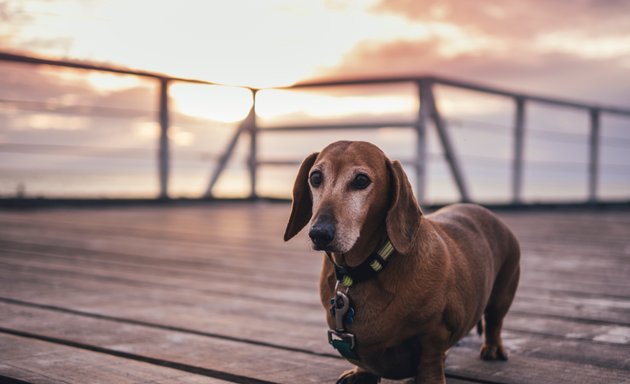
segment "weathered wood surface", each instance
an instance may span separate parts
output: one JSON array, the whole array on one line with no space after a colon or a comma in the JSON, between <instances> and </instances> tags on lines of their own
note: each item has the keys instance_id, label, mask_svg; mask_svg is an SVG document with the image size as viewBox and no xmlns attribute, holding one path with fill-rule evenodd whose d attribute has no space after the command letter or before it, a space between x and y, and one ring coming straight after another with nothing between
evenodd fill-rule
<instances>
[{"instance_id":1,"label":"weathered wood surface","mask_svg":"<svg viewBox=\"0 0 630 384\"><path fill-rule=\"evenodd\" d=\"M322 256L310 250L304 234L286 244L281 239L289 208L286 204L234 203L172 208L54 209L26 212L0 211L0 381L12 379L28 383L89 382L118 383L330 383L350 365L338 357L326 342L324 316L316 290ZM522 281L513 307L506 321L504 339L512 355L508 363L487 363L478 359L479 338L472 334L451 350L447 359L448 383L630 383L630 211L617 211L504 212L499 215L512 227L522 243Z\"/></svg>"}]
</instances>

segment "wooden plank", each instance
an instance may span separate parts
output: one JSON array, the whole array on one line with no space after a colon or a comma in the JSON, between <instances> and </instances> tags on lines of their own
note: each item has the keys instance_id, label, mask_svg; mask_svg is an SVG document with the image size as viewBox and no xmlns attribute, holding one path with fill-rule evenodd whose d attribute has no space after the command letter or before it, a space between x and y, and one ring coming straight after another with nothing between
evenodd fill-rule
<instances>
[{"instance_id":1,"label":"wooden plank","mask_svg":"<svg viewBox=\"0 0 630 384\"><path fill-rule=\"evenodd\" d=\"M249 310L259 310L264 315L265 307L256 302L269 302L269 308L279 307L274 310L283 313L288 311L287 306L299 305L303 309L307 307L320 311L315 292L317 283L313 281L310 289L297 289L287 296L286 291L289 287L278 286L258 296L258 290L251 295L247 292L213 290L209 287L196 289L191 282L192 287L185 287L182 278L177 284L166 284L168 279L155 283L151 283L151 279L144 277L138 281L133 275L129 275L129 279L125 279L118 276L109 277L106 273L102 273L99 281L107 282L104 288L95 288L95 295L99 290L126 291L132 289L148 292L151 296L155 296L157 291L166 291L175 290L177 294L166 292L164 297L172 301L180 300L184 304L194 305L195 301L207 299L217 303L225 302L230 303L239 303ZM528 295L523 293L524 289L521 289L513 310L519 312L543 314L588 320L593 322L616 323L620 325L627 324L628 315L628 301L615 298L611 299L598 297L592 298L582 298L574 295L567 297L549 297L549 294L541 295ZM100 275L91 273L73 274L61 269L60 273L65 277L61 280L51 276L55 269L47 268L39 269L39 275L33 273L38 269L32 264L24 264L24 270L43 281L50 280L57 286L63 285L70 275L70 280L80 282L87 277L91 279ZM85 284L77 284L75 289L85 289ZM254 301L256 305L249 303Z\"/></svg>"},{"instance_id":2,"label":"wooden plank","mask_svg":"<svg viewBox=\"0 0 630 384\"><path fill-rule=\"evenodd\" d=\"M132 248L139 243L126 238L113 241L98 240L98 236L93 235L85 236L91 240L90 244L75 247L61 246L63 233L46 239L35 227L30 235L28 229L14 228L10 241L0 241L4 249L34 249L58 257L83 257L102 262L118 262L130 265L134 262L146 268L164 268L173 273L179 272L191 278L204 275L214 278L225 275L232 278L250 274L254 282L276 274L281 274L288 280L294 282L293 286L300 286L303 279L314 276L319 268L321 256L306 250L292 253L286 261L280 260L272 264L264 259L258 259L255 263L247 259L261 252L231 252L226 249L219 250L191 247L177 243L159 243L159 255L155 254L156 244L149 240L133 254L126 252L125 248ZM626 278L627 263L613 266L609 263L624 260L601 260L605 257L589 257L581 258L574 263L568 261L563 257L555 257L556 261L548 262L549 256L536 256L529 252L523 261L523 277L520 289L528 285L528 278L533 277L537 280L529 285L538 288L546 286L556 286L561 290L573 289L582 294L592 293L595 287L597 292L605 294L607 289L618 290L609 294L621 294L627 291L630 285ZM264 246L273 254L280 253L274 246ZM108 248L120 248L121 254L105 251ZM571 267L571 271L567 270L568 265L585 265L586 268ZM589 278L598 271L607 279L597 276ZM37 241L27 242L37 234ZM22 239L24 243L15 243L16 239ZM271 280L264 284L274 284ZM614 273L607 272L611 269ZM225 257L228 253L231 257Z\"/></svg>"},{"instance_id":3,"label":"wooden plank","mask_svg":"<svg viewBox=\"0 0 630 384\"><path fill-rule=\"evenodd\" d=\"M227 218L220 213L217 217L217 212L198 212L196 216L203 215L213 219L209 222L199 221L193 221L193 227L185 229L184 236L180 236L182 231L178 221L163 228L153 228L154 232L150 239L166 237L170 240L179 239L183 242L208 243L208 237L212 238L219 244L240 239L252 241L265 241L264 239L274 239L273 234L278 238L282 230L282 223L275 222L266 217L267 224L258 229L246 224L246 218L241 217L241 220L226 222ZM598 215L597 226L594 236L589 233L594 232L593 226L585 227L576 226L576 222L592 222L590 215L586 214L575 217L568 225L571 236L560 229L565 226L552 218L547 218L543 216L538 219L530 214L523 221L509 223L522 240L523 244L540 242L541 239L547 242L554 241L561 246L572 246L574 241L582 242L592 237L601 238L616 227L619 234L614 234L618 240L619 247L625 245L623 234L628 234L628 224L602 226L602 222L606 215ZM95 229L87 234L96 232L107 234L109 230L116 230L120 233L127 232L131 236L138 237L147 236L146 228L137 228L137 223L132 222L133 216L124 216L120 218L121 223L111 223L107 226L90 224L89 220L93 220L93 215L88 216L80 215L77 219L83 218L89 222L78 220L76 225L67 229L80 230L87 227ZM282 244L284 249L303 249L305 245L295 242L291 242L287 244L277 243ZM528 241L527 227L539 227L534 238ZM23 219L25 226L34 224L31 217ZM206 229L212 229L217 231L214 236L207 232L202 231ZM151 220L141 217L145 221L160 221L159 215ZM280 205L281 211L276 207L270 206L279 212L285 211L286 207ZM610 239L604 238L605 242L610 246ZM238 211L229 217L240 216ZM256 215L252 215L251 220L256 220ZM249 228L253 231L243 231ZM99 216L99 222L103 219ZM578 233L577 237L573 232Z\"/></svg>"},{"instance_id":4,"label":"wooden plank","mask_svg":"<svg viewBox=\"0 0 630 384\"><path fill-rule=\"evenodd\" d=\"M244 208L236 206L234 212L223 212L223 210L212 210L208 208L184 211L190 214L185 223L178 220L182 213L168 217L168 225L160 225L160 215L150 215L151 211L138 209L123 213L112 221L109 215L98 212L98 222L94 222L95 213L72 214L73 221L62 215L49 224L67 225L74 224L78 229L86 226L102 231L119 229L136 231L149 229L160 232L159 235L167 234L171 237L179 233L205 235L212 235L202 231L210 226L223 235L231 234L231 238L240 233L247 239L273 239L273 234L280 235L288 212L288 206L278 204L264 207L268 215L262 215L261 209L252 209L253 213L248 215L239 211ZM588 212L580 214L569 212L558 220L558 216L535 212L525 212L516 216L512 214L502 214L502 216L521 238L529 234L528 228L532 228L537 239L554 240L562 244L568 245L564 236L568 236L572 240L595 238L600 239L612 230L618 232L611 235L623 242L623 234L628 234L628 219L618 222L606 223L607 218L624 218L624 213L605 212L597 214L597 226L593 227L593 214ZM35 222L35 215L22 216L13 214L13 218L31 224ZM291 249L294 242L284 244ZM257 222L264 222L265 225L255 226ZM7 214L0 216L0 218L7 218ZM187 227L182 228L182 224L187 223ZM253 232L245 229L256 229ZM556 236L562 233L562 237Z\"/></svg>"},{"instance_id":5,"label":"wooden plank","mask_svg":"<svg viewBox=\"0 0 630 384\"><path fill-rule=\"evenodd\" d=\"M314 294L311 302L306 302L302 305L295 302L234 295L226 296L208 292L170 288L151 289L143 284L130 286L125 284L118 284L116 277L85 281L81 276L77 279L50 275L50 271L44 271L40 274L9 269L2 277L7 283L0 292L5 297L15 297L26 301L35 296L40 303L51 304L61 307L87 309L95 313L108 313L139 320L154 321L158 313L154 307L160 308L163 313L177 313L178 317L166 316L159 316L159 323L177 325L177 321L182 321L189 327L217 329L232 335L246 335L258 339L258 332L275 326L288 327L297 331L296 338L306 343L320 337L324 330L323 319L323 312ZM542 317L546 319L564 320L566 330L581 325L585 320L570 315ZM248 317L255 317L260 320L251 325L252 331L246 331L236 323L233 329L227 326L232 324L237 317L246 322ZM593 320L586 323L595 328L599 328L608 326L623 329L624 325ZM540 311L524 312L517 307L511 312L530 319L534 316L541 316ZM230 307L229 312L215 311L213 318L214 322L210 322L204 313L216 307ZM316 325L320 327L316 334L303 330L300 325ZM546 334L564 336L566 332ZM267 341L278 339L270 334ZM300 319L295 320L295 313L300 313ZM606 337L606 330L601 330L602 337ZM537 330L542 334L546 332L545 328ZM272 324L264 325L265 318ZM505 325L510 329L510 322Z\"/></svg>"},{"instance_id":6,"label":"wooden plank","mask_svg":"<svg viewBox=\"0 0 630 384\"><path fill-rule=\"evenodd\" d=\"M543 317L529 313L508 313L504 326L507 331L524 334L532 334L540 336L561 339L577 340L581 341L581 345L588 345L594 343L599 343L620 345L627 348L630 344L630 327L626 326L605 324L596 324L585 322L577 322L561 318Z\"/></svg>"},{"instance_id":7,"label":"wooden plank","mask_svg":"<svg viewBox=\"0 0 630 384\"><path fill-rule=\"evenodd\" d=\"M171 274L178 274L194 280L197 276L205 279L209 277L218 278L224 277L237 278L245 274L252 275L253 282L259 281L276 286L275 274L281 274L296 287L303 286L302 282L315 276L319 267L321 255L313 254L296 264L293 260L276 265L237 263L233 262L236 258L244 262L245 257L226 257L213 259L211 252L208 257L190 258L195 251L187 252L185 248L165 257L152 255L104 252L64 246L52 241L36 244L32 242L15 242L16 238L24 235L26 231L17 230L11 241L0 240L1 248L5 251L11 251L21 255L45 253L48 257L74 259L76 264L91 262L95 266L106 267L110 264L141 267L149 271L165 271ZM529 260L535 258L530 255L523 262L523 272L520 286L539 290L544 288L568 291L572 290L582 295L602 294L621 295L630 289L630 284L625 277L627 267L620 261L614 268L609 264L617 260L603 260L591 257L587 260L579 262L580 268L573 267L576 263L571 262L569 270L567 260L546 262L541 255L540 260L545 267ZM591 269L596 274L603 275L605 279L598 276L594 280L586 269ZM38 236L38 241L42 241L42 236ZM185 257L179 256L185 252Z\"/></svg>"},{"instance_id":8,"label":"wooden plank","mask_svg":"<svg viewBox=\"0 0 630 384\"><path fill-rule=\"evenodd\" d=\"M200 258L217 256L221 259L227 259L222 255L235 253L239 254L239 258L228 258L232 260L236 259L240 260L247 255L255 255L258 259L256 267L260 266L264 268L268 259L263 256L257 257L261 252L252 252L255 246L240 245L236 246L229 245L224 247L219 245L209 248L200 248L192 249L184 243L171 243L171 240L160 240L152 239L146 241L145 245L137 249L138 253L149 253L156 248L156 240L160 245L160 251L166 253L172 253L174 259L180 258L184 252L186 256L182 262L192 254L198 255ZM626 281L627 263L619 265L620 268L610 268L605 255L611 254L599 251L604 255L596 257L578 252L571 252L569 256L579 257L571 268L577 272L592 274L603 272L608 280L615 276L622 281ZM525 249L526 257L522 258L524 264L539 266L545 270L557 270L568 273L567 265L572 262L572 258L562 257L549 258L545 252L529 252ZM133 248L143 243L139 240L129 241L133 237L117 236L115 240L106 237L101 241L95 242L102 236L93 232L81 233L93 242L112 249L121 248ZM281 243L277 240L276 244L265 245L265 248L269 247L273 252L277 252L292 258L300 257L300 260L319 259L316 254L302 251L294 253L289 249L283 248ZM14 238L23 235L28 236L28 229L15 226L13 233L7 232ZM276 258L276 263L269 266L273 268L279 268L287 264ZM64 232L53 232L51 236L64 236ZM580 281L584 281L584 277L580 275ZM164 248L172 250L167 252ZM32 231L38 231L34 227ZM107 239L113 240L107 243Z\"/></svg>"},{"instance_id":9,"label":"wooden plank","mask_svg":"<svg viewBox=\"0 0 630 384\"><path fill-rule=\"evenodd\" d=\"M596 327L581 326L581 333L576 333L577 329L566 322L562 324L557 320L556 323L563 326L555 336L538 328L542 323L543 328L547 325L538 321L531 325L511 315L504 334L505 345L512 353L528 356L553 358L570 362L587 363L607 368L622 370L630 370L630 358L623 356L628 350L628 340L630 336L630 327L607 327L606 332L602 333L604 327ZM134 322L120 318L107 318L106 320L169 331L175 331L183 333L230 340L248 344L263 345L263 343L254 343L249 339L239 339L238 335L229 339L226 335L205 333L193 329L189 330L141 322ZM302 353L325 355L334 355L328 346L322 343L321 348L309 349L303 347L310 347L307 343L303 345L289 343L270 343L266 346ZM300 325L301 331L309 335L312 341L323 341L321 329L317 327ZM33 308L64 313L71 313L62 309L40 306L29 306L18 303L11 303L6 310L10 314L12 307L17 306L29 309ZM266 325L269 333L276 329L276 339L280 339L284 336L290 336L287 332L280 331L270 323ZM462 343L478 348L479 339L475 337L470 337ZM70 314L91 318L104 319L104 316L92 316L86 313L72 313ZM522 330L514 331L511 323L520 320ZM563 334L569 329L574 330L571 334ZM590 337L599 342L584 342L591 341Z\"/></svg>"},{"instance_id":10,"label":"wooden plank","mask_svg":"<svg viewBox=\"0 0 630 384\"><path fill-rule=\"evenodd\" d=\"M320 342L324 339L318 335L322 332L317 332L318 334L315 334L312 330L308 330L300 329L300 333L304 332L310 335L312 339L311 341L318 341ZM190 318L187 319L183 318L181 320L187 324L194 324L194 320L192 322ZM538 344L532 349L544 349L546 346ZM130 305L134 307L136 303L124 303L124 302L120 304L124 306ZM267 324L263 329L267 328L268 329L273 329L273 324ZM321 345L323 351L327 350L328 346L324 344ZM599 353L606 358L615 357L613 356L609 356ZM558 353L561 354L565 348L560 348ZM188 309L183 308L179 311L188 311ZM164 310L169 311L169 308L161 308ZM152 315L154 316L157 314L153 310ZM508 346L513 347L510 343ZM279 325L284 327L281 323ZM194 312L192 317L194 318ZM290 337L293 338L293 335ZM72 292L72 290L69 291Z\"/></svg>"},{"instance_id":11,"label":"wooden plank","mask_svg":"<svg viewBox=\"0 0 630 384\"><path fill-rule=\"evenodd\" d=\"M288 208L284 205L218 206L204 209L70 210L0 214L1 296L24 301L4 301L5 305L74 316L74 326L86 318L127 326L136 326L170 334L178 333L285 351L300 354L330 355L331 351L323 338L323 312L317 298L317 276L322 256L309 251L305 241L283 245L280 238ZM627 258L630 254L629 235L630 215L624 212L538 213L501 214L520 237L523 247L523 279L514 307L506 322L506 344L520 360L517 370L533 369L538 365L551 376L580 364L587 369L575 382L592 378L588 373L607 368L612 372L601 377L612 380L627 369L628 321ZM453 380L459 377L496 382L515 367L512 361L506 365L485 365L476 360L477 338L469 338L453 351L449 359L449 372ZM519 373L508 382L532 382L542 377ZM292 271L286 278L278 279L273 271ZM471 360L461 360L461 353L470 354Z\"/></svg>"},{"instance_id":12,"label":"wooden plank","mask_svg":"<svg viewBox=\"0 0 630 384\"><path fill-rule=\"evenodd\" d=\"M243 336L253 340L265 341L282 345L288 348L298 348L306 346L319 353L330 353L330 349L323 341L324 327L321 317L321 309L300 308L299 313L305 319L285 318L276 318L267 320L264 311L256 314L247 311L256 311L252 305L246 305L242 312L232 312L227 316L220 313L213 314L218 324L201 324L195 312L199 312L201 316L210 309L200 309L193 308L187 309L185 305L181 307L174 307L166 303L158 304L152 302L152 306L158 305L162 311L183 313L174 320L180 323L198 329L203 329L210 326L220 333L236 337ZM134 309L124 315L134 318L141 316L148 321L154 321L168 325L169 318L164 318L155 310L148 312L143 308L142 297L146 295L141 295L138 301L125 300L117 303L123 308ZM603 329L601 325L591 325L591 333L600 338L614 336L615 332L625 332L626 335L630 334L630 327L615 326ZM599 349L598 355L613 362L618 355L614 353L608 353L610 347L600 346L586 347ZM530 328L524 332L526 336L534 333L544 340L551 335L543 329ZM261 328L243 327L243 323L252 317L258 318L256 324ZM562 342L549 350L555 350L555 354L561 357L566 349ZM561 333L556 335L559 339L568 338L568 344L573 347L575 335L567 335ZM535 349L539 349L540 340L526 344ZM226 323L235 324L234 328L224 327L218 328L218 325ZM567 321L563 329L573 329L575 325ZM295 313L295 307L293 311L289 305L281 312ZM64 292L58 292L62 302L68 295ZM121 311L116 306L112 309L106 308L108 312ZM265 332L268 337L258 335L258 332ZM506 328L510 330L511 322L506 322ZM270 305L267 310L279 311ZM212 300L215 305L224 306L219 302ZM97 308L103 308L103 303L97 303ZM71 287L68 294L76 289ZM90 304L82 302L83 307ZM112 288L103 288L109 292ZM296 332L285 331L285 328ZM623 342L628 343L627 337ZM198 300L193 298L193 302Z\"/></svg>"},{"instance_id":13,"label":"wooden plank","mask_svg":"<svg viewBox=\"0 0 630 384\"><path fill-rule=\"evenodd\" d=\"M15 265L44 267L52 271L58 269L94 275L105 275L119 271L118 277L127 276L136 280L193 288L213 289L218 292L234 294L245 287L260 288L251 293L262 298L278 296L285 288L290 287L295 293L292 298L310 297L317 292L312 288L316 282L319 265L313 265L310 271L299 272L302 263L284 262L285 269L295 265L295 270L262 270L221 266L196 266L196 262L186 267L178 266L170 267L175 261L164 263L147 260L143 264L141 259L136 262L129 262L124 255L114 255L102 254L97 257L93 254L67 255L62 251L44 253L39 252L7 250L5 246L0 252L0 261ZM556 300L565 298L569 301L576 299L602 299L627 300L624 294L630 290L630 284L621 277L607 281L589 279L581 274L570 274L551 271L538 271L524 270L518 296L529 297L554 295ZM279 280L279 275L286 276ZM243 276L252 276L247 279Z\"/></svg>"},{"instance_id":14,"label":"wooden plank","mask_svg":"<svg viewBox=\"0 0 630 384\"><path fill-rule=\"evenodd\" d=\"M482 382L517 383L567 383L582 384L627 383L628 372L596 367L586 363L570 365L562 361L546 358L529 358L524 356L513 354L508 362L483 362L483 369L479 369L478 354L471 350L469 353L450 353L446 361L447 370L453 370L471 380L478 380Z\"/></svg>"},{"instance_id":15,"label":"wooden plank","mask_svg":"<svg viewBox=\"0 0 630 384\"><path fill-rule=\"evenodd\" d=\"M244 348L235 342L177 332L159 330L133 325L117 326L114 333L108 321L66 314L53 313L43 310L19 308L4 305L1 313L10 313L10 317L0 323L3 328L14 329L24 333L46 337L61 337L75 343L102 347L114 351L121 351L156 359L201 367L212 370L229 372L237 367L241 375L262 380L281 382L330 382L348 364L340 359L286 351L260 346L250 346ZM474 378L493 377L495 382L536 382L543 377L552 379L557 383L599 383L620 382L628 373L610 366L602 367L595 365L557 360L552 364L543 364L549 358L531 357L524 354L516 354L508 364L482 362L478 357L479 339L475 336L466 338L459 346L452 349L447 360L447 370L457 375ZM562 369L562 376L556 374L558 369ZM502 376L500 380L496 380L498 374Z\"/></svg>"},{"instance_id":16,"label":"wooden plank","mask_svg":"<svg viewBox=\"0 0 630 384\"><path fill-rule=\"evenodd\" d=\"M332 382L342 370L347 369L348 365L338 358L299 353L276 348L239 343L235 341L146 327L138 325L114 323L110 321L36 309L2 305L0 327L0 331L9 329L36 336L62 339L83 345L99 347L112 352L126 352L135 355L203 368L208 370L247 377L263 381L278 382Z\"/></svg>"},{"instance_id":17,"label":"wooden plank","mask_svg":"<svg viewBox=\"0 0 630 384\"><path fill-rule=\"evenodd\" d=\"M623 275L619 277L622 278L625 280L625 274L623 273L620 274ZM292 284L290 285L292 289L296 287ZM225 268L223 271L222 269L222 273L224 273L226 272ZM266 282L263 281L264 284L268 284L270 283ZM583 277L582 279L581 277L580 281L584 281ZM549 279L552 280L557 280L557 276L555 279ZM589 266L590 269L593 269L592 266ZM282 264L286 264L288 263L284 263ZM291 269L295 270L294 268ZM526 275L526 273L523 274ZM523 288L524 287L520 288L523 289ZM265 276L264 274L263 276Z\"/></svg>"},{"instance_id":18,"label":"wooden plank","mask_svg":"<svg viewBox=\"0 0 630 384\"><path fill-rule=\"evenodd\" d=\"M159 383L220 384L229 382L171 368L158 366L104 354L33 339L0 333L0 382L9 382L9 378L35 384L62 383L148 383Z\"/></svg>"},{"instance_id":19,"label":"wooden plank","mask_svg":"<svg viewBox=\"0 0 630 384\"><path fill-rule=\"evenodd\" d=\"M146 287L165 290L181 288L187 291L193 289L195 294L212 295L213 301L232 300L230 296L237 298L247 298L253 301L267 301L279 304L312 303L311 307L318 308L317 282L314 276L309 287L305 285L293 287L289 284L257 289L250 294L246 289L257 285L248 285L248 281L232 284L232 280L222 281L218 279L197 282L184 276L169 276L163 273L153 277L149 271L139 268L135 271L127 266L110 266L106 269L85 267L67 263L56 264L39 260L32 261L24 254L18 261L0 255L0 262L7 268L21 268L28 271L40 271L44 275L53 277L57 274L64 276L76 276L77 279L88 278L106 282L120 282L125 290L129 284L140 290ZM630 300L626 298L581 297L558 292L529 294L523 287L518 293L513 309L517 310L571 317L578 317L595 321L623 324L630 324ZM259 303L246 303L249 309L260 307ZM107 286L107 291L115 291L122 288ZM291 289L291 295L286 295L287 289ZM228 289L220 286L227 285Z\"/></svg>"},{"instance_id":20,"label":"wooden plank","mask_svg":"<svg viewBox=\"0 0 630 384\"><path fill-rule=\"evenodd\" d=\"M279 280L275 274L262 274L240 282L234 279L240 273L230 273L229 269L212 270L212 273L193 271L188 272L143 265L132 266L128 264L121 265L111 264L109 260L104 263L92 260L72 260L68 263L61 258L57 259L44 255L31 254L22 252L19 260L14 260L11 253L0 257L6 259L5 264L45 268L49 271L61 270L65 272L72 271L86 274L92 277L101 276L108 279L111 273L118 278L124 277L135 281L139 284L159 281L161 285L168 284L173 287L186 287L190 288L202 286L206 289L210 289L227 294L234 294L244 287L257 287L254 293L264 300L285 295L285 289L290 288L293 293L292 298L303 298L309 301L316 292L316 275L315 268L311 271L309 283L303 280L307 275L299 276L300 282L293 282L290 276ZM590 311L593 319L599 318L609 321L615 321L616 317L623 316L630 306L627 298L597 297L593 295L587 297L569 292L546 292L538 287L524 285L520 288L517 302L531 303L550 302L549 306L556 315L559 310L574 311L574 306L589 302L593 305L585 307L584 311ZM619 314L606 312L608 308ZM559 276L555 276L551 281L557 281ZM293 266L286 262L285 266Z\"/></svg>"},{"instance_id":21,"label":"wooden plank","mask_svg":"<svg viewBox=\"0 0 630 384\"><path fill-rule=\"evenodd\" d=\"M38 340L0 333L0 355L2 359L0 363L0 382L10 384L21 384L25 383L42 384L73 383L85 383L88 378L90 383L118 383L122 384L143 383L168 384L172 383L193 384L218 384L231 382L200 375L183 372L173 368L163 367L136 361ZM447 378L447 384L464 384L472 382L466 380ZM398 381L382 380L382 384L395 383Z\"/></svg>"}]
</instances>

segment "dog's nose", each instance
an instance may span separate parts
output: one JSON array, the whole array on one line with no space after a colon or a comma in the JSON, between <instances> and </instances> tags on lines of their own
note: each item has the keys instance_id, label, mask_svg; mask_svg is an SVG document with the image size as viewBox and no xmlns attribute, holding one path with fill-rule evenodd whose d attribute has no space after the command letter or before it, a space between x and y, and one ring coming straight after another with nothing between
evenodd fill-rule
<instances>
[{"instance_id":1,"label":"dog's nose","mask_svg":"<svg viewBox=\"0 0 630 384\"><path fill-rule=\"evenodd\" d=\"M324 250L331 243L335 236L335 227L331 220L327 219L323 220L318 220L311 228L309 232L309 236L313 242L315 250Z\"/></svg>"}]
</instances>

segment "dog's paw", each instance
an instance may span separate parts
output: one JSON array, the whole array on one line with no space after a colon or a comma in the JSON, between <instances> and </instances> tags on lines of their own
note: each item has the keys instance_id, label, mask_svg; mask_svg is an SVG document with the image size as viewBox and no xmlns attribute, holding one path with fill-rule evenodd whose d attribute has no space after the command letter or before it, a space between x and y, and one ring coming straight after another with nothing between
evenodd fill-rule
<instances>
[{"instance_id":1,"label":"dog's paw","mask_svg":"<svg viewBox=\"0 0 630 384\"><path fill-rule=\"evenodd\" d=\"M508 355L506 350L501 344L495 345L484 344L481 348L480 355L481 359L488 361L499 360L504 361L508 361Z\"/></svg>"},{"instance_id":2,"label":"dog's paw","mask_svg":"<svg viewBox=\"0 0 630 384\"><path fill-rule=\"evenodd\" d=\"M354 369L344 372L339 378L335 384L376 384L380 382L380 378L379 377L365 371L354 368Z\"/></svg>"}]
</instances>

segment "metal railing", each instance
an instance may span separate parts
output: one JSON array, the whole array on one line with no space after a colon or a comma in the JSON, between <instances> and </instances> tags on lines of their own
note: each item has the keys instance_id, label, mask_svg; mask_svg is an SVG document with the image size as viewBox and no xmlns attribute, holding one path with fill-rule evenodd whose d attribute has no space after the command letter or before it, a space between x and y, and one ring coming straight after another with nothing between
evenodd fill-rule
<instances>
[{"instance_id":1,"label":"metal railing","mask_svg":"<svg viewBox=\"0 0 630 384\"><path fill-rule=\"evenodd\" d=\"M588 162L585 171L588 175L587 196L590 203L599 201L598 189L601 151L601 119L603 115L617 115L630 117L630 109L574 101L516 92L467 82L432 76L390 77L300 83L279 89L296 90L330 87L340 87L410 83L415 85L418 108L415 120L411 122L387 121L338 124L322 124L258 127L256 108L257 93L262 89L247 87L253 94L253 102L247 117L241 122L219 158L203 197L211 198L217 183L242 136L249 136L249 158L247 164L251 199L257 198L258 170L260 166L282 166L299 164L299 160L260 160L257 151L259 135L275 132L315 131L345 129L370 130L388 127L413 129L416 137L414 158L404 162L415 169L416 190L417 198L423 202L426 188L427 131L431 122L435 128L444 157L452 175L461 201L470 201L471 197L458 155L455 150L446 121L438 108L434 91L434 85L445 86L507 98L514 103L512 134L514 139L511 162L511 203L518 204L523 202L523 178L527 107L533 103L577 110L585 113L589 120ZM170 122L169 87L173 82L180 82L211 85L221 85L207 81L169 76L163 74L69 61L44 59L0 52L0 61L18 62L27 64L55 66L98 71L137 76L154 79L159 85L158 118L160 129L157 156L159 184L159 199L169 199L169 174L170 162L169 139Z\"/></svg>"},{"instance_id":2,"label":"metal railing","mask_svg":"<svg viewBox=\"0 0 630 384\"><path fill-rule=\"evenodd\" d=\"M169 182L170 156L169 134L170 124L169 87L174 82L178 82L209 85L221 85L212 82L195 79L175 77L153 72L128 69L102 65L63 60L55 60L15 54L0 52L0 61L14 62L35 65L41 65L88 70L125 75L135 76L152 79L156 81L159 87L158 114L157 118L160 128L160 132L158 142L158 151L157 155L159 186L159 199L169 199L169 194L168 188Z\"/></svg>"},{"instance_id":3,"label":"metal railing","mask_svg":"<svg viewBox=\"0 0 630 384\"><path fill-rule=\"evenodd\" d=\"M387 121L344 124L273 126L261 129L257 126L255 110L256 98L248 116L243 122L235 135L231 144L221 157L221 164L214 173L205 196L210 198L213 189L240 135L247 131L251 138L249 170L250 178L251 198L257 197L257 170L259 165L284 165L299 164L299 161L258 161L256 147L257 135L270 132L313 131L332 129L378 129L388 127L413 128L416 134L415 159L404 163L415 168L417 198L423 202L426 185L427 143L426 137L428 124L432 120L447 163L455 182L461 201L471 201L468 185L466 181L445 120L439 110L433 89L434 85L441 85L509 98L514 102L513 132L514 140L511 182L512 204L522 204L524 153L526 125L526 106L531 103L544 104L583 111L589 116L590 124L588 163L588 202L598 202L598 190L600 151L600 122L603 114L630 116L630 109L586 103L515 92L471 83L432 76L413 77L373 78L301 83L285 88L293 90L320 87L333 87L401 83L412 83L416 85L419 109L417 113L417 119L413 122Z\"/></svg>"}]
</instances>

